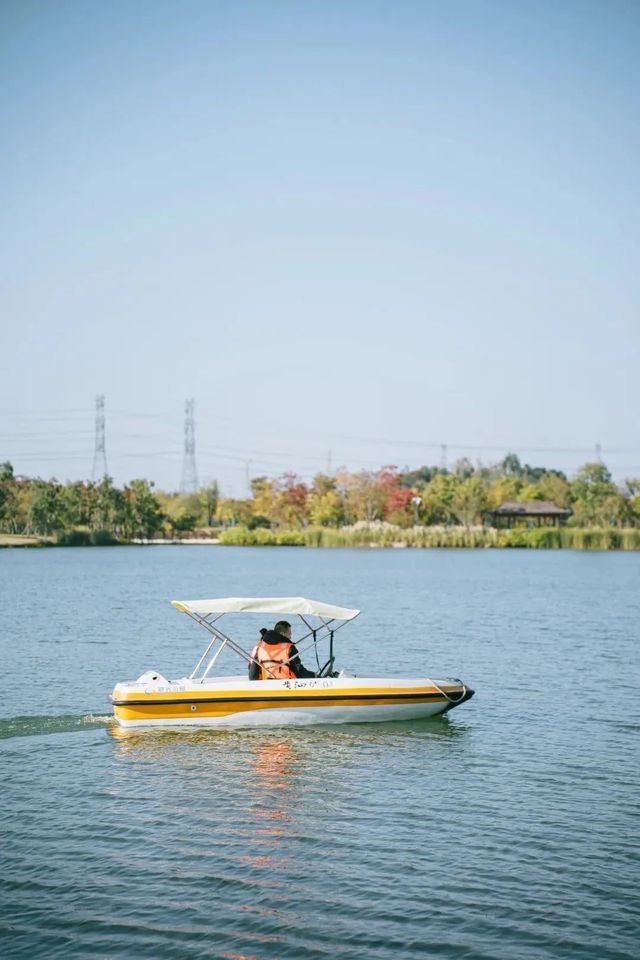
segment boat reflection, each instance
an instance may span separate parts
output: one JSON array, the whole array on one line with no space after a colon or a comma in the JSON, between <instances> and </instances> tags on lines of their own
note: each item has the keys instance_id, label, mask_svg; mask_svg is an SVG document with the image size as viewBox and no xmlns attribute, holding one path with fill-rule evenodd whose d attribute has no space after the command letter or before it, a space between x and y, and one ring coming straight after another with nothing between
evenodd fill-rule
<instances>
[{"instance_id":1,"label":"boat reflection","mask_svg":"<svg viewBox=\"0 0 640 960\"><path fill-rule=\"evenodd\" d=\"M247 747L252 751L254 772L264 781L277 771L282 785L292 777L296 768L303 768L306 760L321 752L325 763L338 758L342 763L344 747L348 745L385 744L392 747L409 740L420 741L458 740L468 733L468 725L455 718L441 715L420 720L314 726L291 728L191 728L123 728L116 723L107 725L106 732L126 753L129 749L141 749L148 754L170 755L177 751L174 758L177 762L183 747L200 745L206 750L213 750L229 759L244 755Z\"/></svg>"}]
</instances>

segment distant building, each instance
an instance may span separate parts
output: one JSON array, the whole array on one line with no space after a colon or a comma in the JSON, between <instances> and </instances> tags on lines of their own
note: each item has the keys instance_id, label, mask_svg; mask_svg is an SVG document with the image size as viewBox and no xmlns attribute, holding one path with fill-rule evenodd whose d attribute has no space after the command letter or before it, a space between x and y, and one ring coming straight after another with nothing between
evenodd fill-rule
<instances>
[{"instance_id":1,"label":"distant building","mask_svg":"<svg viewBox=\"0 0 640 960\"><path fill-rule=\"evenodd\" d=\"M505 501L491 513L495 527L528 526L558 526L565 522L571 515L571 510L562 508L549 501Z\"/></svg>"}]
</instances>

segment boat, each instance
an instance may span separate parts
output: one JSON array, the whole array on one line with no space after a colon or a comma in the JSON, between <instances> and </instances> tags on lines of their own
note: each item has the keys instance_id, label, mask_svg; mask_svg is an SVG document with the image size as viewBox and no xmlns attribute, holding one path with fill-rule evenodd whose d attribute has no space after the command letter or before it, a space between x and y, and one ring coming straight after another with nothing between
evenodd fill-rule
<instances>
[{"instance_id":1,"label":"boat","mask_svg":"<svg viewBox=\"0 0 640 960\"><path fill-rule=\"evenodd\" d=\"M418 719L446 713L470 699L475 692L458 679L362 677L335 670L334 639L336 632L357 617L361 611L299 597L287 598L227 598L208 600L172 601L173 606L205 629L211 638L190 676L170 681L157 671L147 670L136 680L117 683L111 695L115 719L122 728L155 727L268 726L354 723ZM313 678L248 680L248 675L217 676L212 672L224 648L232 651L248 664L255 663L253 652L246 650L221 629L220 618L232 614L267 614L299 617L305 634L295 643L300 654L313 648L319 669ZM319 649L328 653L326 661L320 666Z\"/></svg>"}]
</instances>

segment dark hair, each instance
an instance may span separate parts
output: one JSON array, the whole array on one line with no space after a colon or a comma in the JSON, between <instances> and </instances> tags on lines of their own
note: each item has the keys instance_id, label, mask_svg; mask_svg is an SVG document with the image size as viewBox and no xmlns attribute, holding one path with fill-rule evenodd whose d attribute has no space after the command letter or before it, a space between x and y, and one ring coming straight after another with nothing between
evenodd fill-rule
<instances>
[{"instance_id":1,"label":"dark hair","mask_svg":"<svg viewBox=\"0 0 640 960\"><path fill-rule=\"evenodd\" d=\"M283 635L283 631L288 630L286 629L291 629L291 625L288 621L281 620L276 623L274 627L274 631Z\"/></svg>"},{"instance_id":2,"label":"dark hair","mask_svg":"<svg viewBox=\"0 0 640 960\"><path fill-rule=\"evenodd\" d=\"M268 631L266 628L260 628L260 635L262 639Z\"/></svg>"}]
</instances>

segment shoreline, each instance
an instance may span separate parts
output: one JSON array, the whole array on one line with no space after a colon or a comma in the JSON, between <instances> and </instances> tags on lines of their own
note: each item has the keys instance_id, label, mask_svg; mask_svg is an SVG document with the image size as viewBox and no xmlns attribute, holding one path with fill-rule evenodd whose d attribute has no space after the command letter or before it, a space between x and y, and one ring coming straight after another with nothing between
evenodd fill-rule
<instances>
[{"instance_id":1,"label":"shoreline","mask_svg":"<svg viewBox=\"0 0 640 960\"><path fill-rule=\"evenodd\" d=\"M0 534L0 549L33 549L55 547L161 546L245 546L268 547L289 546L313 548L378 549L525 549L632 552L640 552L640 528L556 528L549 527L501 529L493 528L436 527L390 528L353 528L259 529L251 531L240 526L222 530L218 537L138 537L128 540L82 539L71 536Z\"/></svg>"}]
</instances>

